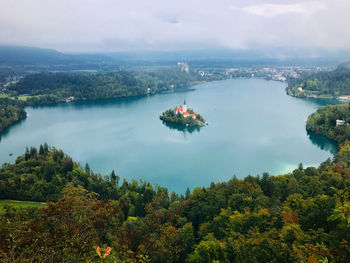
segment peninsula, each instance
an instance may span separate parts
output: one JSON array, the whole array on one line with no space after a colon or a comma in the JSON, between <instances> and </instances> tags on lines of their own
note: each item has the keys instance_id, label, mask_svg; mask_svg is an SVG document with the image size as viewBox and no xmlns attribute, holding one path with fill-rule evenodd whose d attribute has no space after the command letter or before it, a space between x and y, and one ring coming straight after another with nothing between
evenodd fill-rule
<instances>
[{"instance_id":1,"label":"peninsula","mask_svg":"<svg viewBox=\"0 0 350 263\"><path fill-rule=\"evenodd\" d=\"M336 69L329 71L324 71L309 73L303 73L300 77L296 78L289 78L287 82L288 82L288 87L286 88L287 94L296 97L321 98L332 98L344 101L349 101L350 87L350 61L339 65Z\"/></svg>"},{"instance_id":2,"label":"peninsula","mask_svg":"<svg viewBox=\"0 0 350 263\"><path fill-rule=\"evenodd\" d=\"M199 114L194 112L192 108L187 108L186 102L185 100L183 105L174 109L169 109L162 113L161 117L159 118L165 122L182 125L189 126L203 126L205 125L205 121L203 117Z\"/></svg>"}]
</instances>

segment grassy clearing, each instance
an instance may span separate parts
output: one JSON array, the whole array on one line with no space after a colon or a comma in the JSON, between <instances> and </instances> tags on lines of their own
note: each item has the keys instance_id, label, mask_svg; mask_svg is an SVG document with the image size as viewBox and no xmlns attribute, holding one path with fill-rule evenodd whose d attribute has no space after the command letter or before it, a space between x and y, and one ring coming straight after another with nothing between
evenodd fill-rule
<instances>
[{"instance_id":1,"label":"grassy clearing","mask_svg":"<svg viewBox=\"0 0 350 263\"><path fill-rule=\"evenodd\" d=\"M33 97L31 96L18 96L18 100L25 101L29 98Z\"/></svg>"},{"instance_id":2,"label":"grassy clearing","mask_svg":"<svg viewBox=\"0 0 350 263\"><path fill-rule=\"evenodd\" d=\"M16 208L23 208L32 207L43 208L47 206L46 203L36 202L25 201L7 200L0 200L0 212L2 211L4 206L6 205L10 205Z\"/></svg>"},{"instance_id":3,"label":"grassy clearing","mask_svg":"<svg viewBox=\"0 0 350 263\"><path fill-rule=\"evenodd\" d=\"M88 73L97 73L100 71L92 69L87 69L85 70L71 70L74 72L82 72L85 73L83 72Z\"/></svg>"},{"instance_id":4,"label":"grassy clearing","mask_svg":"<svg viewBox=\"0 0 350 263\"><path fill-rule=\"evenodd\" d=\"M17 99L21 101L25 101L29 98L34 97L36 96L18 96ZM14 97L9 96L11 95L6 94L0 94L0 98L7 98L15 100L16 98Z\"/></svg>"}]
</instances>

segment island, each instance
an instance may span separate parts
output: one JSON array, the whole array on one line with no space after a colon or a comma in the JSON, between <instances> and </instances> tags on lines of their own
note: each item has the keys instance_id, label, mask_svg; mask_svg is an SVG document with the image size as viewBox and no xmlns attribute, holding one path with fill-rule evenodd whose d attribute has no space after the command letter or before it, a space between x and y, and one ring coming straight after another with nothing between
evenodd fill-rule
<instances>
[{"instance_id":1,"label":"island","mask_svg":"<svg viewBox=\"0 0 350 263\"><path fill-rule=\"evenodd\" d=\"M206 123L203 117L199 114L194 112L192 108L187 108L186 101L184 101L184 104L174 109L169 109L163 112L161 116L160 117L161 120L167 123L182 125L190 127L203 126L206 124Z\"/></svg>"}]
</instances>

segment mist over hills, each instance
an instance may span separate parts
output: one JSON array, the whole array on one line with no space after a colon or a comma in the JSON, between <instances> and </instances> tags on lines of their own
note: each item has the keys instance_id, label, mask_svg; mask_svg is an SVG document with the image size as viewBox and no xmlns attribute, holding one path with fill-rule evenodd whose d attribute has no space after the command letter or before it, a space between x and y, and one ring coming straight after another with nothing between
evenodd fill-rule
<instances>
[{"instance_id":1,"label":"mist over hills","mask_svg":"<svg viewBox=\"0 0 350 263\"><path fill-rule=\"evenodd\" d=\"M346 69L350 69L350 61L343 63L338 66L337 69L339 70Z\"/></svg>"},{"instance_id":2,"label":"mist over hills","mask_svg":"<svg viewBox=\"0 0 350 263\"><path fill-rule=\"evenodd\" d=\"M77 62L77 59L71 56L57 51L52 49L46 49L30 47L8 46L0 46L0 65L21 65L30 64L34 65L43 64L47 64L68 63Z\"/></svg>"},{"instance_id":3,"label":"mist over hills","mask_svg":"<svg viewBox=\"0 0 350 263\"><path fill-rule=\"evenodd\" d=\"M16 46L0 46L0 66L5 67L34 67L54 69L62 69L67 66L66 70L82 68L85 69L97 69L101 67L126 65L135 66L153 66L172 65L180 61L185 61L192 65L199 66L226 67L255 66L282 66L286 65L315 66L335 66L346 61L350 60L350 50L324 50L320 49L316 50L283 48L275 48L236 50L225 49L201 50L154 51L137 51L105 53L65 53L52 49Z\"/></svg>"},{"instance_id":4,"label":"mist over hills","mask_svg":"<svg viewBox=\"0 0 350 263\"><path fill-rule=\"evenodd\" d=\"M162 51L148 51L107 53L107 55L119 61L127 61L131 63L157 63L161 64L166 62L171 63L178 61L186 61L194 65L202 65L209 64L213 66L240 66L263 65L288 65L335 66L345 61L350 60L350 50L324 50L320 49L316 50L282 48L268 48L262 49L258 48L256 49L244 49L238 50L224 49L202 50Z\"/></svg>"},{"instance_id":5,"label":"mist over hills","mask_svg":"<svg viewBox=\"0 0 350 263\"><path fill-rule=\"evenodd\" d=\"M0 66L36 66L40 67L48 66L52 66L85 65L105 63L111 63L115 60L103 54L69 54L63 53L53 49L48 49L32 47L14 46L0 46Z\"/></svg>"}]
</instances>

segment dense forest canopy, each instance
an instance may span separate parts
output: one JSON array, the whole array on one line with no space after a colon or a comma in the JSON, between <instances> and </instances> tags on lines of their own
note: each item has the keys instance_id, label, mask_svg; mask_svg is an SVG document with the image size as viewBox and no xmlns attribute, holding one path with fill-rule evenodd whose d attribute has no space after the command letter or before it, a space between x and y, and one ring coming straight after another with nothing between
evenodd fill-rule
<instances>
[{"instance_id":1,"label":"dense forest canopy","mask_svg":"<svg viewBox=\"0 0 350 263\"><path fill-rule=\"evenodd\" d=\"M9 85L5 89L5 93L0 94L5 99L0 99L0 132L11 124L25 117L24 106L44 104L49 104L77 100L87 100L115 98L134 96L142 96L159 92L188 86L199 81L206 81L216 79L201 76L195 71L190 70L187 72L176 66L168 66L166 67L160 67L147 70L129 71L121 71L104 73L62 72L45 72L30 74L20 78ZM0 82L4 80L10 71L6 69L0 76Z\"/></svg>"},{"instance_id":2,"label":"dense forest canopy","mask_svg":"<svg viewBox=\"0 0 350 263\"><path fill-rule=\"evenodd\" d=\"M95 174L90 170L88 164L84 171L79 164L75 162L68 156L61 151L54 148L49 148L47 144L43 144L38 150L35 147L27 148L25 154L17 158L15 164L4 164L0 172L0 199L28 200L29 201L57 201L62 195L62 190L68 182L72 182L76 185L82 186L89 191L98 193L102 199L107 199L117 197L116 193L114 188L120 179L114 172L109 176L103 178L100 174Z\"/></svg>"},{"instance_id":3,"label":"dense forest canopy","mask_svg":"<svg viewBox=\"0 0 350 263\"><path fill-rule=\"evenodd\" d=\"M26 113L24 109L23 103L19 101L6 98L0 98L0 132L2 131L13 123L25 118L26 117Z\"/></svg>"},{"instance_id":4,"label":"dense forest canopy","mask_svg":"<svg viewBox=\"0 0 350 263\"><path fill-rule=\"evenodd\" d=\"M307 130L327 137L341 144L345 142L350 140L350 125L349 127L350 119L350 105L347 103L343 104L335 105L329 105L325 107L320 108L314 113L309 116L306 123L306 128ZM346 122L342 125L336 125L336 120L342 120Z\"/></svg>"},{"instance_id":5,"label":"dense forest canopy","mask_svg":"<svg viewBox=\"0 0 350 263\"><path fill-rule=\"evenodd\" d=\"M75 100L98 99L112 98L143 95L150 94L164 90L187 86L200 79L199 75L193 72L187 73L180 70L176 67L165 67L167 68L150 71L123 71L104 73L76 73L72 72L60 73L45 72L27 75L22 79L8 88L8 93L13 96L25 95L29 97L26 103L31 104L52 103L65 101L69 97L74 97Z\"/></svg>"},{"instance_id":6,"label":"dense forest canopy","mask_svg":"<svg viewBox=\"0 0 350 263\"><path fill-rule=\"evenodd\" d=\"M289 79L288 84L287 91L289 95L296 96L314 96L320 97L324 96L333 97L337 97L341 95L350 95L350 69L345 62L335 70L327 72L322 72L310 74L306 74L296 79Z\"/></svg>"},{"instance_id":7,"label":"dense forest canopy","mask_svg":"<svg viewBox=\"0 0 350 263\"><path fill-rule=\"evenodd\" d=\"M87 164L83 167L62 151L44 144L38 148L30 147L13 164L5 163L0 170L0 199L8 199L47 202L46 208L17 208L7 205L0 212L0 262L94 262L98 260L95 250L99 246L112 248L112 254L103 262L186 262L190 263L213 262L350 262L350 147L348 125L335 126L336 119L350 120L350 106L346 104L321 108L307 120L307 129L329 137L341 144L340 150L332 160L327 160L317 168L311 167L304 168L301 163L292 173L276 176L265 173L258 177L248 176L243 179L233 178L226 182L212 182L208 187L197 187L191 192L188 188L185 194L169 193L168 189L143 181L123 180L113 171L107 175L95 174ZM12 96L29 95L27 105L62 101L71 96L78 100L143 95L182 86L202 79L194 72L186 73L174 68L154 71L116 72L91 74L73 73L41 73L28 75L10 87L9 91ZM0 101L9 120L24 113L22 103L17 100L4 99ZM335 71L317 75L322 83L327 83L327 73L333 79L340 74L335 83L344 84L347 70L342 67ZM316 94L324 94L326 88L322 89ZM294 84L298 88L298 79Z\"/></svg>"},{"instance_id":8,"label":"dense forest canopy","mask_svg":"<svg viewBox=\"0 0 350 263\"><path fill-rule=\"evenodd\" d=\"M243 179L234 178L226 182L213 183L208 187L196 187L191 193L188 189L185 195L170 193L166 189L143 181L119 182L119 178L113 171L110 175L101 176L92 172L87 164L85 170L60 150L49 147L45 144L38 149L31 147L12 164L5 164L0 171L0 188L1 198L15 198L25 200L54 200L45 208L17 209L8 205L1 213L0 221L0 252L3 262L85 262L89 260L97 260L95 250L97 246L111 246L112 252L105 262L288 262L347 262L350 258L350 202L349 198L350 176L350 145L345 143L333 161L327 160L317 168L311 167L305 168L301 165L290 174L274 176L265 173L260 177L249 176Z\"/></svg>"}]
</instances>

